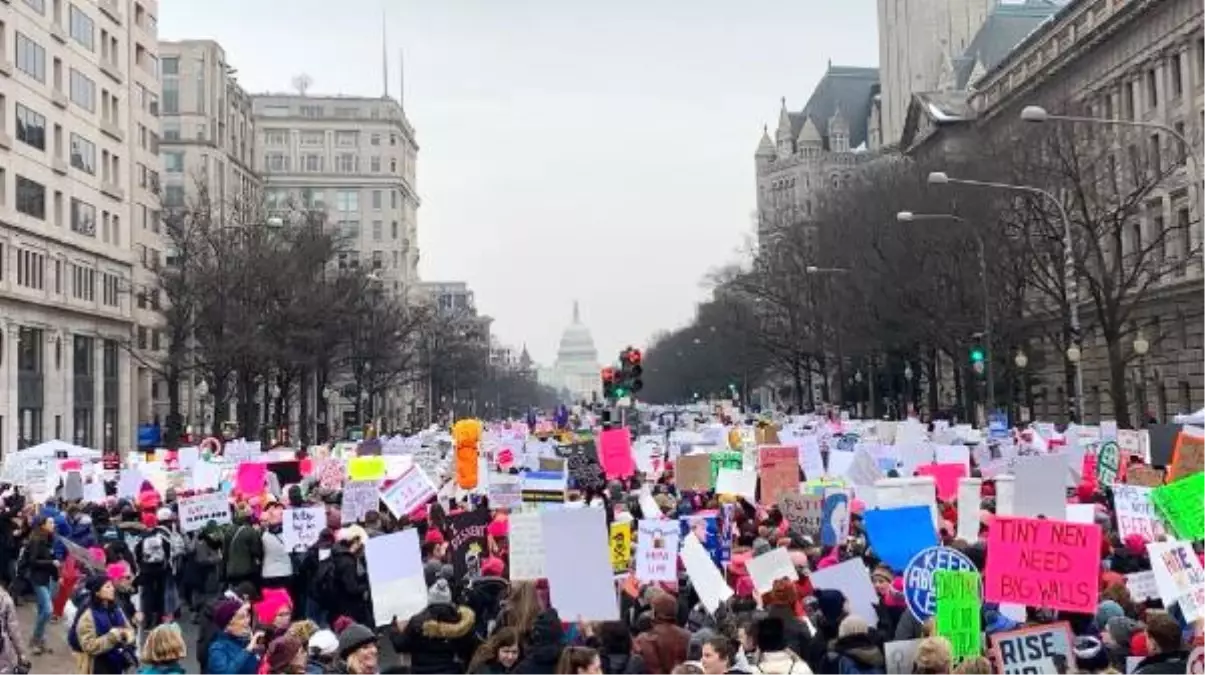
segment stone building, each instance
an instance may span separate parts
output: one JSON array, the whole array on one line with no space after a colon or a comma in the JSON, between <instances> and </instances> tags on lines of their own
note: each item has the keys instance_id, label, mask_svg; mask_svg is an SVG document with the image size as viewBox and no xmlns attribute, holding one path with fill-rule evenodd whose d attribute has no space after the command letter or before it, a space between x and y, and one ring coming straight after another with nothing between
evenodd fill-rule
<instances>
[{"instance_id":1,"label":"stone building","mask_svg":"<svg viewBox=\"0 0 1205 675\"><path fill-rule=\"evenodd\" d=\"M1041 105L1051 112L1165 125L1190 140L1189 149L1169 134L1150 128L1096 126L1096 137L1114 143L1116 158L1142 148L1169 173L1129 224L1120 245L1122 259L1150 242L1164 241L1157 254L1173 272L1155 277L1153 290L1125 328L1120 347L1128 365L1125 374L1131 414L1151 413L1161 421L1202 406L1203 297L1201 208L1200 177L1201 138L1205 127L1205 38L1202 34L1203 8L1199 0L1144 0L1122 3L1105 0L1074 0L1040 23L996 63L968 76L960 91L914 93L901 146L911 155L956 161L972 155L984 138L1024 137L1020 113L1026 105ZM1061 420L1073 406L1074 391L1065 386L1066 344L1040 338L1026 345L1030 383L1025 396L1038 419ZM1090 423L1113 418L1106 344L1085 288L1080 283L1084 418ZM1111 161L1104 169L1109 177L1125 182L1126 162ZM1033 307L1036 322L1048 315ZM1175 236L1162 236L1174 224Z\"/></svg>"},{"instance_id":2,"label":"stone building","mask_svg":"<svg viewBox=\"0 0 1205 675\"><path fill-rule=\"evenodd\" d=\"M871 114L878 83L878 70L870 68L835 66L830 65L801 111L791 112L783 98L773 139L766 128L755 153L759 242L764 243L765 236L776 228L811 220L817 208L816 198L823 188L837 186L851 177L856 164L869 156L867 149Z\"/></svg>"},{"instance_id":3,"label":"stone building","mask_svg":"<svg viewBox=\"0 0 1205 675\"><path fill-rule=\"evenodd\" d=\"M25 0L0 5L0 228L0 454L55 438L94 448L114 451L133 447L136 422L149 420L150 404L161 392L145 377L138 376L130 347L135 335L156 335L158 314L135 303L136 290L154 283L156 266L162 262L165 243L154 224L159 202L148 179L159 166L158 0Z\"/></svg>"}]
</instances>

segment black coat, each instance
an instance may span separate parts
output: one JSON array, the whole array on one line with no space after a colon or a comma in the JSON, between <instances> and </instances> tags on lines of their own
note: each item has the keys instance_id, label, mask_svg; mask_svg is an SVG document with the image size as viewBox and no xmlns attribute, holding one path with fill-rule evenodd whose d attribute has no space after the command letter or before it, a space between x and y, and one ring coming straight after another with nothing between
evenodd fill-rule
<instances>
[{"instance_id":1,"label":"black coat","mask_svg":"<svg viewBox=\"0 0 1205 675\"><path fill-rule=\"evenodd\" d=\"M1154 655L1144 658L1137 666L1134 672L1138 675L1178 674L1187 672L1189 653L1182 651Z\"/></svg>"},{"instance_id":2,"label":"black coat","mask_svg":"<svg viewBox=\"0 0 1205 675\"><path fill-rule=\"evenodd\" d=\"M331 560L334 567L334 596L328 599L330 606L326 608L332 617L347 616L364 625L374 625L371 607L368 596L370 590L366 574L361 573L358 557L349 549L346 543L338 542L332 549Z\"/></svg>"},{"instance_id":3,"label":"black coat","mask_svg":"<svg viewBox=\"0 0 1205 675\"><path fill-rule=\"evenodd\" d=\"M27 546L25 557L30 583L35 586L46 586L59 578L59 571L56 565L50 537L41 533L30 536Z\"/></svg>"},{"instance_id":4,"label":"black coat","mask_svg":"<svg viewBox=\"0 0 1205 675\"><path fill-rule=\"evenodd\" d=\"M411 672L416 674L463 673L479 643L474 631L475 621L474 613L468 607L440 604L430 606L410 619L403 631L390 630L390 638L396 652L411 654Z\"/></svg>"}]
</instances>

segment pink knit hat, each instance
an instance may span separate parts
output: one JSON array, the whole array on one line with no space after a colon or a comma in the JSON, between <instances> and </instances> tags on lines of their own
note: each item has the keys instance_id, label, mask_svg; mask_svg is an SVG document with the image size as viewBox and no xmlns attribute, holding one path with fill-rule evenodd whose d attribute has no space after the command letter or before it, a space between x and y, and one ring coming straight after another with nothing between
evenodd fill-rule
<instances>
[{"instance_id":1,"label":"pink knit hat","mask_svg":"<svg viewBox=\"0 0 1205 675\"><path fill-rule=\"evenodd\" d=\"M130 574L130 569L128 563L120 561L111 564L106 567L106 576L111 581L116 581L128 577Z\"/></svg>"},{"instance_id":2,"label":"pink knit hat","mask_svg":"<svg viewBox=\"0 0 1205 675\"><path fill-rule=\"evenodd\" d=\"M263 589L261 601L254 606L256 617L260 624L265 626L273 624L278 613L285 608L291 608L291 602L288 593L283 589Z\"/></svg>"}]
</instances>

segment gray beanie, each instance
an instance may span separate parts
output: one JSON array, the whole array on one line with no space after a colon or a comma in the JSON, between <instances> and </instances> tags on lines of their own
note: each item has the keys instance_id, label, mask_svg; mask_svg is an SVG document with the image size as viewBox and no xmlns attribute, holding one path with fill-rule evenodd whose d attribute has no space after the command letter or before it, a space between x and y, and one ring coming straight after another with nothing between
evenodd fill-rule
<instances>
[{"instance_id":1,"label":"gray beanie","mask_svg":"<svg viewBox=\"0 0 1205 675\"><path fill-rule=\"evenodd\" d=\"M428 594L428 605L449 605L453 602L451 590L447 581L441 578L436 581L429 589Z\"/></svg>"},{"instance_id":2,"label":"gray beanie","mask_svg":"<svg viewBox=\"0 0 1205 675\"><path fill-rule=\"evenodd\" d=\"M362 647L376 642L376 635L370 628L358 623L351 623L339 634L338 641L339 658L346 659L353 653Z\"/></svg>"}]
</instances>

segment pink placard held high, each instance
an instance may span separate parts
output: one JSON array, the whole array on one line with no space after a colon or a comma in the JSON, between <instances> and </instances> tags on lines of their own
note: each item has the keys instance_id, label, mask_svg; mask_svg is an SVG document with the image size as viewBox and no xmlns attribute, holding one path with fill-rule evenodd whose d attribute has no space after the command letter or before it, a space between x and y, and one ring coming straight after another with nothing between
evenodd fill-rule
<instances>
[{"instance_id":1,"label":"pink placard held high","mask_svg":"<svg viewBox=\"0 0 1205 675\"><path fill-rule=\"evenodd\" d=\"M631 447L631 437L628 428L623 427L602 431L598 437L599 458L608 479L629 477L635 473L635 463Z\"/></svg>"},{"instance_id":2,"label":"pink placard held high","mask_svg":"<svg viewBox=\"0 0 1205 675\"><path fill-rule=\"evenodd\" d=\"M1057 520L997 516L990 525L987 547L988 552L984 582L984 601L1018 604L1030 607L1094 613L1099 600L1100 555L1101 531L1098 525L1075 523Z\"/></svg>"}]
</instances>

